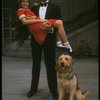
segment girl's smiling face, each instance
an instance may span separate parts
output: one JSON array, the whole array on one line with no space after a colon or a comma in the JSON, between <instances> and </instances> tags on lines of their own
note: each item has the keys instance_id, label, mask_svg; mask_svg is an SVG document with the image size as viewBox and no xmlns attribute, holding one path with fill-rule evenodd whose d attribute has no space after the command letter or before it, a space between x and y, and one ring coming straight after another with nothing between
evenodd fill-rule
<instances>
[{"instance_id":1,"label":"girl's smiling face","mask_svg":"<svg viewBox=\"0 0 100 100\"><path fill-rule=\"evenodd\" d=\"M21 0L21 7L25 9L28 9L29 7L29 0Z\"/></svg>"}]
</instances>

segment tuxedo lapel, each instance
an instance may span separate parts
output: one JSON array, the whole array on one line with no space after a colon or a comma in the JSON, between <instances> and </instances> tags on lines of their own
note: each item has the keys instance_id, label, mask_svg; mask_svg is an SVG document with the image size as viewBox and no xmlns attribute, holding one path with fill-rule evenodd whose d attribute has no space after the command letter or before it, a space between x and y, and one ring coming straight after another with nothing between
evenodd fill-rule
<instances>
[{"instance_id":1,"label":"tuxedo lapel","mask_svg":"<svg viewBox=\"0 0 100 100\"><path fill-rule=\"evenodd\" d=\"M51 13L50 13L52 9L51 8L50 3L48 3L48 5L45 17L47 20L49 18Z\"/></svg>"}]
</instances>

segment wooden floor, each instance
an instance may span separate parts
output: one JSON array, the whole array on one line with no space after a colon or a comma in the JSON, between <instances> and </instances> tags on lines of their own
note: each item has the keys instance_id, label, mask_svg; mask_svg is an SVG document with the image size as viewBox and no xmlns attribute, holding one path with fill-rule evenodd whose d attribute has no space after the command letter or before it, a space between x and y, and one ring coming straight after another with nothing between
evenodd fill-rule
<instances>
[{"instance_id":1,"label":"wooden floor","mask_svg":"<svg viewBox=\"0 0 100 100\"><path fill-rule=\"evenodd\" d=\"M7 57L3 56L2 59L2 100L53 100L49 91L48 84L47 86L46 70L44 65L44 61L42 58L42 62L41 71L40 80L37 94L34 96L30 98L27 98L26 95L30 88L31 78L32 60L31 58L23 58ZM90 91L90 95L85 99L87 100L99 100L98 93L98 87L99 89L98 82L98 67L99 65L98 58L85 58L77 59L79 58L74 58L74 62L73 66L75 71L76 71L78 75L80 88L83 90L88 90Z\"/></svg>"}]
</instances>

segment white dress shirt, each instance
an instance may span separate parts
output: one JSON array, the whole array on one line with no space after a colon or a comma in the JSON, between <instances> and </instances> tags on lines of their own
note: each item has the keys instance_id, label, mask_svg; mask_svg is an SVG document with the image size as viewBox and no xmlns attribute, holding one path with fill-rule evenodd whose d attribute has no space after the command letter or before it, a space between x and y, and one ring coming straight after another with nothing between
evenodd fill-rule
<instances>
[{"instance_id":1,"label":"white dress shirt","mask_svg":"<svg viewBox=\"0 0 100 100\"><path fill-rule=\"evenodd\" d=\"M39 16L41 19L45 19L46 12L48 4L45 6L40 6L39 11ZM45 4L46 3L50 2L48 1L50 0L46 0ZM42 0L41 3L43 3Z\"/></svg>"},{"instance_id":2,"label":"white dress shirt","mask_svg":"<svg viewBox=\"0 0 100 100\"><path fill-rule=\"evenodd\" d=\"M39 11L39 16L41 19L45 19L46 12L48 4L45 6L40 6Z\"/></svg>"}]
</instances>

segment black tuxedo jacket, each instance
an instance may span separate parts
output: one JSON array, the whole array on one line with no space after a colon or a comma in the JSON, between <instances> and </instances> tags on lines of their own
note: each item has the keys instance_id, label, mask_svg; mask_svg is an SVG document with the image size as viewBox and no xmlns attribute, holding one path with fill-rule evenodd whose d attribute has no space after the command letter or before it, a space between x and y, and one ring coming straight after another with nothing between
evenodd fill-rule
<instances>
[{"instance_id":1,"label":"black tuxedo jacket","mask_svg":"<svg viewBox=\"0 0 100 100\"><path fill-rule=\"evenodd\" d=\"M45 19L52 19L50 18L55 19L61 19L61 15L60 8L56 5L53 4L49 2L48 5L46 13ZM40 5L36 6L34 6L30 9L37 15L35 16L39 16L39 9Z\"/></svg>"}]
</instances>

